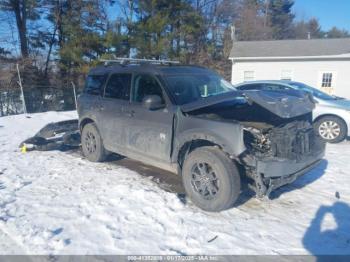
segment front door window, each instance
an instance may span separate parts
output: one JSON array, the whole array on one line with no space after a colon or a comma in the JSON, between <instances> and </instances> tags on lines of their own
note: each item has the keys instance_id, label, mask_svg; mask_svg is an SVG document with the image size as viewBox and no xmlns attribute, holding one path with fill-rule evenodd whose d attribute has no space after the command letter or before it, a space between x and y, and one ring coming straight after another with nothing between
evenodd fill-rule
<instances>
[{"instance_id":1,"label":"front door window","mask_svg":"<svg viewBox=\"0 0 350 262\"><path fill-rule=\"evenodd\" d=\"M164 103L164 99L162 89L158 81L153 76L144 74L145 75L140 75L136 76L134 82L133 97L132 101L142 103L144 98L147 96L151 95L155 95L159 96L162 100Z\"/></svg>"}]
</instances>

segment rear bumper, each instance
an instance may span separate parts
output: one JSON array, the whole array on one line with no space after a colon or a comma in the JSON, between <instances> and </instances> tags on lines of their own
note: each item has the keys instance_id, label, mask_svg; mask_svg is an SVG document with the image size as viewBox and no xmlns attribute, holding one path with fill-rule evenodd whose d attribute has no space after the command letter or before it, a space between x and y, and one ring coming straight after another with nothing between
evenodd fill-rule
<instances>
[{"instance_id":1,"label":"rear bumper","mask_svg":"<svg viewBox=\"0 0 350 262\"><path fill-rule=\"evenodd\" d=\"M348 132L347 136L350 137L350 112L349 115L346 119L345 121L347 126L347 132Z\"/></svg>"}]
</instances>

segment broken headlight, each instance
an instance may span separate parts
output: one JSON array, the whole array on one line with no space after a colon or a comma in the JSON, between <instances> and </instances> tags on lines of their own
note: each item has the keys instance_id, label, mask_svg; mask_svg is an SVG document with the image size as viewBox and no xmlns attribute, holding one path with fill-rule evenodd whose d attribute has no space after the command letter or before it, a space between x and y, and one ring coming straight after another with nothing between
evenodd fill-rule
<instances>
[{"instance_id":1,"label":"broken headlight","mask_svg":"<svg viewBox=\"0 0 350 262\"><path fill-rule=\"evenodd\" d=\"M244 138L245 144L247 148L255 153L263 153L265 154L271 150L271 141L269 137L269 133L267 132L262 132L261 130L254 128L249 127L244 129Z\"/></svg>"}]
</instances>

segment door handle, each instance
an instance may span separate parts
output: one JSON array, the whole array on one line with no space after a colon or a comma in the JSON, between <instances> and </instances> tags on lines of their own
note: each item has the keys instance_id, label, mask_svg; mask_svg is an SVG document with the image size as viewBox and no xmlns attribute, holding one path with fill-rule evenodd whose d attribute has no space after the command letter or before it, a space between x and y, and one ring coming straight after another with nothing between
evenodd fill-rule
<instances>
[{"instance_id":1,"label":"door handle","mask_svg":"<svg viewBox=\"0 0 350 262\"><path fill-rule=\"evenodd\" d=\"M129 117L134 117L135 113L135 112L136 111L132 110L127 113Z\"/></svg>"},{"instance_id":2,"label":"door handle","mask_svg":"<svg viewBox=\"0 0 350 262\"><path fill-rule=\"evenodd\" d=\"M98 107L99 112L100 111L104 111L105 107L104 109L104 105L103 107L102 105Z\"/></svg>"}]
</instances>

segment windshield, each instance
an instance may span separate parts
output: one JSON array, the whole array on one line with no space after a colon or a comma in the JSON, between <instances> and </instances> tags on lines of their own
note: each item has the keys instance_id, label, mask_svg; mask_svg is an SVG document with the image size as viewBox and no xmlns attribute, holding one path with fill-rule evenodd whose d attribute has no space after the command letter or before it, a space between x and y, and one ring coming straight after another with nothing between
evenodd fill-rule
<instances>
[{"instance_id":1,"label":"windshield","mask_svg":"<svg viewBox=\"0 0 350 262\"><path fill-rule=\"evenodd\" d=\"M168 86L178 105L181 105L197 101L197 100L204 99L207 97L212 96L236 90L231 84L219 76L215 74L195 74L189 75L182 74L184 75L165 75L164 78L168 85Z\"/></svg>"},{"instance_id":2,"label":"windshield","mask_svg":"<svg viewBox=\"0 0 350 262\"><path fill-rule=\"evenodd\" d=\"M307 92L311 93L314 97L324 100L335 100L336 98L330 95L315 88L314 88L302 83L290 83L290 85Z\"/></svg>"}]
</instances>

